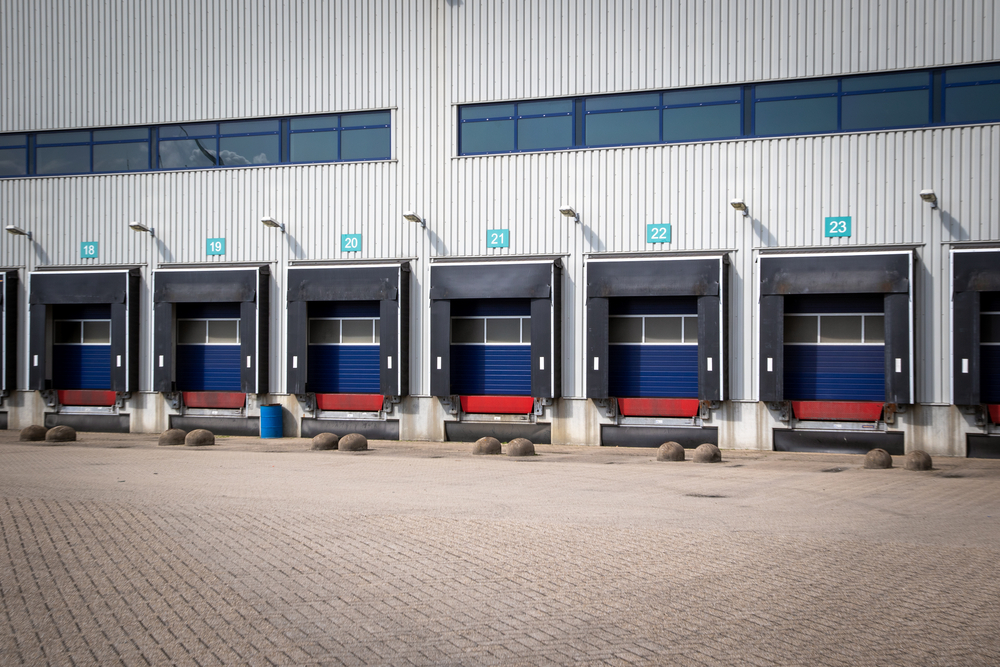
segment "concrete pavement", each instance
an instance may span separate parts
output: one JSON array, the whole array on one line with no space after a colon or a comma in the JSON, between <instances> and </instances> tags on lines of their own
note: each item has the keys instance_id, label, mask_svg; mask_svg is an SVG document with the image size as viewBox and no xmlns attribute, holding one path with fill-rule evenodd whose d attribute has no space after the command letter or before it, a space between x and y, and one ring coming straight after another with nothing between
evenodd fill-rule
<instances>
[{"instance_id":1,"label":"concrete pavement","mask_svg":"<svg viewBox=\"0 0 1000 667\"><path fill-rule=\"evenodd\" d=\"M657 463L654 451L539 445L535 458L472 457L470 444L373 442L369 453L311 452L305 439L220 438L213 448L156 447L154 436L87 434L70 447L18 442L14 431L0 431L0 664L659 665L996 665L1000 654L1000 461L935 459L935 471L863 470L862 457L725 451L723 464Z\"/></svg>"}]
</instances>

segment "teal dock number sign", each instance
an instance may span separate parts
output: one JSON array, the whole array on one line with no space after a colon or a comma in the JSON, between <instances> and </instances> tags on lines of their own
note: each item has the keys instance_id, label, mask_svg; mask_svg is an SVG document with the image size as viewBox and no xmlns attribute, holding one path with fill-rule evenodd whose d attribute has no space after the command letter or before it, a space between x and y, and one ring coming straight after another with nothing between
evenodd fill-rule
<instances>
[{"instance_id":1,"label":"teal dock number sign","mask_svg":"<svg viewBox=\"0 0 1000 667\"><path fill-rule=\"evenodd\" d=\"M824 237L850 237L852 234L852 218L849 216L845 217L826 217L824 224Z\"/></svg>"},{"instance_id":2,"label":"teal dock number sign","mask_svg":"<svg viewBox=\"0 0 1000 667\"><path fill-rule=\"evenodd\" d=\"M487 230L487 248L509 248L510 234L509 229L493 229L491 230Z\"/></svg>"},{"instance_id":3,"label":"teal dock number sign","mask_svg":"<svg viewBox=\"0 0 1000 667\"><path fill-rule=\"evenodd\" d=\"M671 224L649 224L646 226L647 234L647 243L657 244L662 243L671 243L672 237Z\"/></svg>"}]
</instances>

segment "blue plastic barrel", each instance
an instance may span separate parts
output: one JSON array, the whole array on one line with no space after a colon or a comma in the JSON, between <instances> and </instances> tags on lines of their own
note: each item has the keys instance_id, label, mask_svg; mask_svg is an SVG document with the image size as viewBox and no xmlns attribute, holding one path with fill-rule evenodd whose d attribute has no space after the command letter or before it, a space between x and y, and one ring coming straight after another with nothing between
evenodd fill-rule
<instances>
[{"instance_id":1,"label":"blue plastic barrel","mask_svg":"<svg viewBox=\"0 0 1000 667\"><path fill-rule=\"evenodd\" d=\"M279 438L283 437L283 410L280 404L260 405L260 438Z\"/></svg>"}]
</instances>

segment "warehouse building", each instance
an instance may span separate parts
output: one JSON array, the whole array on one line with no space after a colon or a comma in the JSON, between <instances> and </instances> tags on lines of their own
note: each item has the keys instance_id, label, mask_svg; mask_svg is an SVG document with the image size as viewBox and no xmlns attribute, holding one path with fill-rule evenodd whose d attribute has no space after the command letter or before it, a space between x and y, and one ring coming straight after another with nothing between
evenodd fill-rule
<instances>
[{"instance_id":1,"label":"warehouse building","mask_svg":"<svg viewBox=\"0 0 1000 667\"><path fill-rule=\"evenodd\" d=\"M474 0L250 2L9 1L0 8L0 207L7 230L0 245L1 425L14 430L35 423L120 432L206 427L220 434L257 433L261 404L281 404L286 435L358 432L380 439L471 440L486 434L556 443L639 446L712 442L724 448L860 452L875 448L956 456L1000 456L1000 9L989 0L597 2L494 2Z\"/></svg>"}]
</instances>

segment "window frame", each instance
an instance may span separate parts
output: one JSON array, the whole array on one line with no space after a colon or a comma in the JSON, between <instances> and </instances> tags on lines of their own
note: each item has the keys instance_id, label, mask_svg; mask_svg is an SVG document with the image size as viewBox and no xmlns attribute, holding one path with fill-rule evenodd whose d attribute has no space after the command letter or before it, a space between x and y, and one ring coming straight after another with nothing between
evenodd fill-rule
<instances>
[{"instance_id":1,"label":"window frame","mask_svg":"<svg viewBox=\"0 0 1000 667\"><path fill-rule=\"evenodd\" d=\"M52 345L109 346L110 346L112 335L112 320L100 318L98 319L74 318L61 318L52 320L53 330ZM56 342L55 337L55 327L62 323L70 323L68 322L80 323L80 341L75 343L70 343ZM84 329L85 323L98 322L107 324L108 330L107 342L85 342Z\"/></svg>"},{"instance_id":2,"label":"window frame","mask_svg":"<svg viewBox=\"0 0 1000 667\"><path fill-rule=\"evenodd\" d=\"M309 317L307 325L307 346L317 345L328 346L369 346L380 345L380 317ZM343 342L343 321L368 321L373 323L372 328L372 336L373 342L367 343L347 343ZM321 343L312 341L312 321L335 321L340 323L339 332L339 342L335 343Z\"/></svg>"},{"instance_id":3,"label":"window frame","mask_svg":"<svg viewBox=\"0 0 1000 667\"><path fill-rule=\"evenodd\" d=\"M457 137L457 157L468 157L590 149L603 149L637 146L664 145L747 139L824 135L1000 123L1000 113L993 120L946 122L946 91L952 88L1000 84L1000 78L996 77L949 83L948 74L958 71L973 71L978 68L991 68L1000 65L999 61L959 66L870 72L848 75L789 79L763 82L690 87L652 91L627 91L589 95L480 102L456 105ZM909 91L927 91L927 123L882 125L844 129L844 100L848 98ZM757 133L757 103L822 98L836 98L836 129L795 132ZM738 105L740 118L740 134L708 136L691 139L665 140L664 112L671 109ZM659 116L658 140L634 143L589 144L586 139L587 116L638 111L656 110ZM546 116L573 116L573 145L548 148L520 148L518 120ZM464 137L463 128L466 124L493 121L513 121L513 148L509 150L466 152L463 147ZM777 84L819 82L836 81L836 92L757 96L758 88ZM925 82L919 85L879 86L856 90L844 90L844 81L861 82L865 79L907 74L925 75ZM717 91L732 87L736 99L672 104L667 101L671 94L680 92ZM587 109L588 101L615 97L644 96L658 95L658 105L643 104L602 109ZM572 111L547 114L521 114L520 105L563 100L570 102ZM467 119L463 118L464 111L473 107L513 106L513 114Z\"/></svg>"},{"instance_id":4,"label":"window frame","mask_svg":"<svg viewBox=\"0 0 1000 667\"><path fill-rule=\"evenodd\" d=\"M845 312L843 313L795 313L785 314L783 318L803 317L801 318L812 317L817 318L817 340L813 342L783 342L784 345L804 345L839 346L846 345L855 346L859 345L872 346L885 346L884 334L881 342L867 342L868 332L867 318L882 318L884 331L884 313ZM862 317L862 342L822 342L822 317ZM784 320L781 325L784 327Z\"/></svg>"},{"instance_id":5,"label":"window frame","mask_svg":"<svg viewBox=\"0 0 1000 667\"><path fill-rule=\"evenodd\" d=\"M118 126L3 133L0 137L24 136L23 143L0 146L3 151L23 150L25 173L0 175L0 179L166 172L211 169L228 169L298 165L389 161L393 160L393 108L361 111L273 117L166 123L151 125ZM257 136L267 137L276 136L278 140L278 152L275 160L266 163L230 165L220 164L222 143L227 139ZM94 147L122 144L144 144L147 148L147 163L144 168L121 171L95 170ZM290 156L291 135L312 132L330 132L333 128L337 133L336 156L329 159L302 161L291 161ZM342 131L385 129L389 132L388 152L384 155L343 159ZM85 171L38 173L38 149L87 147L87 167ZM207 143L204 149L212 153L213 164L195 166L165 167L160 152L161 144L192 140ZM291 129L292 120L331 117L336 119L337 128L324 127L296 130ZM274 121L278 129L265 131L233 132L227 131L227 124ZM96 133L132 129L146 131L146 138L124 139L95 139ZM186 126L209 126L214 129L210 132L178 136L161 136L165 129ZM38 143L38 137L46 135L86 134L87 140L44 143ZM387 122L352 125L350 118L385 113Z\"/></svg>"},{"instance_id":6,"label":"window frame","mask_svg":"<svg viewBox=\"0 0 1000 667\"><path fill-rule=\"evenodd\" d=\"M530 346L531 322L531 315L498 315L496 316L452 316L449 323L449 345L509 346ZM520 320L520 333L519 342L488 342L488 320L515 320ZM483 342L453 342L453 324L455 320L483 320Z\"/></svg>"},{"instance_id":7,"label":"window frame","mask_svg":"<svg viewBox=\"0 0 1000 667\"><path fill-rule=\"evenodd\" d=\"M226 346L238 346L242 344L242 338L239 324L242 318L225 317L223 318L196 318L184 317L176 319L177 332L176 345ZM234 342L227 342L223 343L217 342L210 342L209 338L208 323L217 321L236 322L237 340ZM180 342L180 326L181 322L201 322L205 323L205 342L201 343L184 343Z\"/></svg>"},{"instance_id":8,"label":"window frame","mask_svg":"<svg viewBox=\"0 0 1000 667\"><path fill-rule=\"evenodd\" d=\"M609 330L611 320L620 319L642 319L642 340L638 342L611 342L610 332L608 339L608 345L633 345L656 346L698 346L697 324L698 316L694 314L649 314L643 315L628 314L624 315L609 315ZM681 342L661 342L657 341L651 342L646 342L646 325L645 320L648 318L681 319ZM693 340L689 340L688 333L688 326L686 320L694 320L694 333Z\"/></svg>"}]
</instances>

